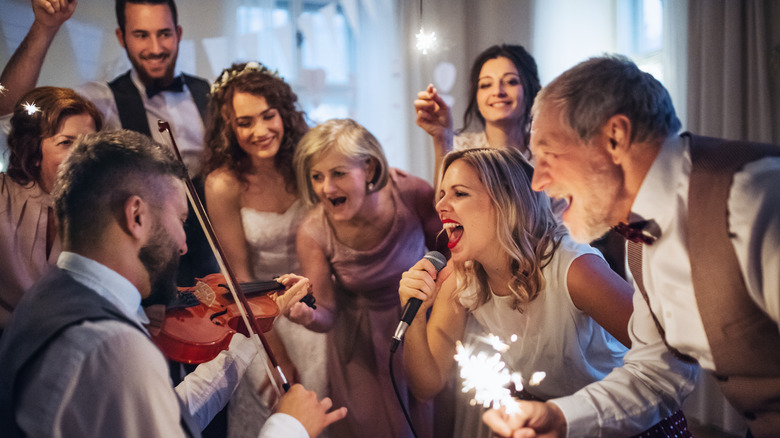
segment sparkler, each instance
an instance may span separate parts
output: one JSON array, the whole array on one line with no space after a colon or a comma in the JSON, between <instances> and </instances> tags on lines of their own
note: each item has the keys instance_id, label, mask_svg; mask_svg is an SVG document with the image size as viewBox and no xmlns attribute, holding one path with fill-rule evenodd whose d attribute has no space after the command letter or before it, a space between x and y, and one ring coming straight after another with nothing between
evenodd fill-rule
<instances>
[{"instance_id":1,"label":"sparkler","mask_svg":"<svg viewBox=\"0 0 780 438\"><path fill-rule=\"evenodd\" d=\"M436 39L435 32L433 32L426 34L423 27L421 27L419 32L416 35L416 47L422 54L427 55L428 51L434 49L436 44Z\"/></svg>"},{"instance_id":2,"label":"sparkler","mask_svg":"<svg viewBox=\"0 0 780 438\"><path fill-rule=\"evenodd\" d=\"M466 393L474 390L474 396L471 402L472 406L479 404L486 408L504 408L507 414L517 413L520 409L516 399L512 395L514 391L523 391L522 374L511 370L506 366L502 354L511 347L492 334L485 337L475 336L477 341L492 348L493 352L481 351L475 353L476 347L474 343L465 346L459 341L457 342L455 359L459 365L460 375L463 380L462 387L462 392ZM538 385L545 377L545 372L534 372L528 384L532 386ZM517 337L512 335L512 342L516 341Z\"/></svg>"},{"instance_id":3,"label":"sparkler","mask_svg":"<svg viewBox=\"0 0 780 438\"><path fill-rule=\"evenodd\" d=\"M433 50L436 46L436 37L435 32L426 33L424 30L423 21L423 17L422 0L420 0L420 20L421 24L419 32L416 35L416 47L423 55L427 55L429 50Z\"/></svg>"},{"instance_id":4,"label":"sparkler","mask_svg":"<svg viewBox=\"0 0 780 438\"><path fill-rule=\"evenodd\" d=\"M26 103L22 104L23 107L26 111L28 115L32 115L41 110L40 109L40 108L33 103L24 102Z\"/></svg>"}]
</instances>

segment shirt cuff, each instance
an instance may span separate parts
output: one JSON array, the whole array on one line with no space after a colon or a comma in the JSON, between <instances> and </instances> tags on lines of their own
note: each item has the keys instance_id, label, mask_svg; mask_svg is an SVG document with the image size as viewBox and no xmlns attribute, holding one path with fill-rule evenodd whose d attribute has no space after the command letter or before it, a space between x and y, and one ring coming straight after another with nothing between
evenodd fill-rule
<instances>
[{"instance_id":1,"label":"shirt cuff","mask_svg":"<svg viewBox=\"0 0 780 438\"><path fill-rule=\"evenodd\" d=\"M282 413L276 413L268 418L260 432L259 438L283 437L296 438L309 438L307 431L299 421L290 415Z\"/></svg>"},{"instance_id":2,"label":"shirt cuff","mask_svg":"<svg viewBox=\"0 0 780 438\"><path fill-rule=\"evenodd\" d=\"M595 413L586 408L590 406L586 399L573 396L568 396L547 401L557 405L561 410L564 416L566 423L566 438L587 437L592 437L592 426L597 417ZM584 436L576 431L586 432Z\"/></svg>"}]
</instances>

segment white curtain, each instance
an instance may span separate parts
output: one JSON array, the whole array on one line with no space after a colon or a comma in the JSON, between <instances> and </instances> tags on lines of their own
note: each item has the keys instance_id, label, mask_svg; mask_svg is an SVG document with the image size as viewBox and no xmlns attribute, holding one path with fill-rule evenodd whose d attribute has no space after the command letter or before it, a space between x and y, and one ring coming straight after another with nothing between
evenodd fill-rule
<instances>
[{"instance_id":1,"label":"white curtain","mask_svg":"<svg viewBox=\"0 0 780 438\"><path fill-rule=\"evenodd\" d=\"M780 21L772 17L772 0L691 0L689 9L688 105L688 129L699 134L734 139L780 143L780 139L773 135L773 125L778 124L777 103L772 103L773 89L772 74L777 87L778 66L772 72L772 28L780 27Z\"/></svg>"},{"instance_id":2,"label":"white curtain","mask_svg":"<svg viewBox=\"0 0 780 438\"><path fill-rule=\"evenodd\" d=\"M765 142L779 144L777 89L780 70L777 52L773 56L772 39L777 45L777 30L780 26L780 8L771 0L689 0L687 27L688 50L687 83L687 118L686 129L698 134L717 137ZM694 392L683 407L688 417L743 437L747 427L742 418L723 397L715 380L703 372Z\"/></svg>"}]
</instances>

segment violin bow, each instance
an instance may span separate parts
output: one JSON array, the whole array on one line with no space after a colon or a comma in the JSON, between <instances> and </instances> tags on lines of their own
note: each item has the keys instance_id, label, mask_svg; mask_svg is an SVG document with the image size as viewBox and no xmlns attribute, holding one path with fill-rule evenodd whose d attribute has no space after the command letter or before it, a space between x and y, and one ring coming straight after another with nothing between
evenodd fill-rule
<instances>
[{"instance_id":1,"label":"violin bow","mask_svg":"<svg viewBox=\"0 0 780 438\"><path fill-rule=\"evenodd\" d=\"M246 326L250 332L259 336L249 336L255 342L258 352L263 351L267 356L272 365L277 371L282 381L282 387L285 392L289 390L290 385L275 357L262 331L258 327L257 322L249 304L227 261L222 248L218 241L212 225L198 194L191 179L187 173L185 181L187 188L187 196L203 229L221 270L225 277L228 287L231 292ZM184 164L183 159L173 136L170 126L166 121L158 120L158 128L161 133L167 131L170 139L172 148L178 160ZM273 374L264 360L263 362L270 378L274 380ZM278 395L282 395L277 385L273 385Z\"/></svg>"}]
</instances>

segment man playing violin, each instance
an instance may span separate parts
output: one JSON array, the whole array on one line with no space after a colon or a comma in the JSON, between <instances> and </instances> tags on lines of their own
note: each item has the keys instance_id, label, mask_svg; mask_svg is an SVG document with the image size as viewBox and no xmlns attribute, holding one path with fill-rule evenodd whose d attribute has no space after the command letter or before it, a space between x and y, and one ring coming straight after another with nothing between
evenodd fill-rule
<instances>
[{"instance_id":1,"label":"man playing violin","mask_svg":"<svg viewBox=\"0 0 780 438\"><path fill-rule=\"evenodd\" d=\"M8 436L118 436L163 437L200 436L200 431L225 404L256 351L248 338L235 335L229 349L210 362L201 365L176 388L171 387L166 360L150 339L140 301L153 295L165 302L177 292L174 281L179 256L187 251L183 223L187 215L184 179L187 171L169 152L143 135L128 131L96 133L82 139L61 167L53 194L64 249L55 267L32 287L18 306L0 344L0 429ZM330 399L317 400L314 394L297 385L279 402L279 411L266 424L260 436L317 436L323 428L347 415L344 407L330 412ZM308 281L297 281L286 293L305 295Z\"/></svg>"}]
</instances>

